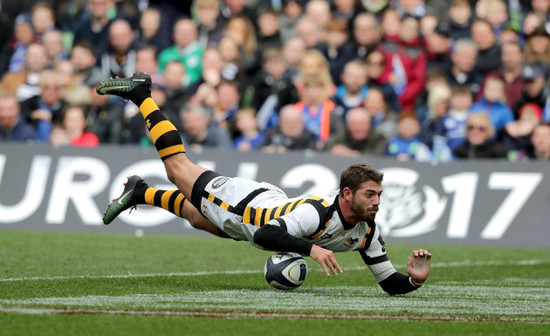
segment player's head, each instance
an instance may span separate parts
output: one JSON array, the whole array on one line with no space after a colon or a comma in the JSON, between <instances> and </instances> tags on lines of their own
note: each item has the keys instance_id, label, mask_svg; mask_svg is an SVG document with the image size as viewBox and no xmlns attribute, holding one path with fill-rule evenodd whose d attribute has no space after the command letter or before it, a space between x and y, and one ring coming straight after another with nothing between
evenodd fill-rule
<instances>
[{"instance_id":1,"label":"player's head","mask_svg":"<svg viewBox=\"0 0 550 336\"><path fill-rule=\"evenodd\" d=\"M340 178L340 196L343 196L343 190L347 187L354 193L358 190L363 182L371 181L381 185L383 180L383 173L374 168L373 166L367 163L357 163L349 166L342 171Z\"/></svg>"}]
</instances>

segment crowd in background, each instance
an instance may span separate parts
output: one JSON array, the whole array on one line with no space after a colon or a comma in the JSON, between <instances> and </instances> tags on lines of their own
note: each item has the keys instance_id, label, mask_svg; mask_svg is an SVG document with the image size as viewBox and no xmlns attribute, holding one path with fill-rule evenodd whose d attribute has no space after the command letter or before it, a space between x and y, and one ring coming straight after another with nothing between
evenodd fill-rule
<instances>
[{"instance_id":1,"label":"crowd in background","mask_svg":"<svg viewBox=\"0 0 550 336\"><path fill-rule=\"evenodd\" d=\"M383 155L403 160L438 161L485 158L520 160L550 160L550 0L210 0L180 1L156 0L110 0L0 1L0 141L30 141L55 145L96 146L103 144L152 145L138 107L117 97L97 95L95 88L110 77L128 77L141 70L152 76L152 96L163 112L176 125L188 149L223 148L244 151L283 152L293 150L327 151L335 155L356 156L363 154Z\"/></svg>"}]
</instances>

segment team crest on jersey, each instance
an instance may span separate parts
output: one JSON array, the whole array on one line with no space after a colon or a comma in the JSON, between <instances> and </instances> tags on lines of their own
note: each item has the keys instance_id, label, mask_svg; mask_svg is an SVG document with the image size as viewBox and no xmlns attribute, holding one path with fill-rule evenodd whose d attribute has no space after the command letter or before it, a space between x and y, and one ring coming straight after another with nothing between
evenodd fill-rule
<instances>
[{"instance_id":1,"label":"team crest on jersey","mask_svg":"<svg viewBox=\"0 0 550 336\"><path fill-rule=\"evenodd\" d=\"M360 239L356 238L355 239L351 237L348 237L345 243L345 245L349 247L353 247L359 240Z\"/></svg>"},{"instance_id":2,"label":"team crest on jersey","mask_svg":"<svg viewBox=\"0 0 550 336\"><path fill-rule=\"evenodd\" d=\"M217 189L219 188L226 183L229 179L228 177L218 177L213 181L212 186L213 189Z\"/></svg>"},{"instance_id":3,"label":"team crest on jersey","mask_svg":"<svg viewBox=\"0 0 550 336\"><path fill-rule=\"evenodd\" d=\"M390 168L383 170L384 174L384 180L383 185L384 191L381 198L381 205L376 217L376 222L383 235L397 237L408 237L420 235L437 229L437 223L446 208L447 200L446 196L440 196L435 189L427 185L418 186L416 183L420 175L416 171L404 168Z\"/></svg>"}]
</instances>

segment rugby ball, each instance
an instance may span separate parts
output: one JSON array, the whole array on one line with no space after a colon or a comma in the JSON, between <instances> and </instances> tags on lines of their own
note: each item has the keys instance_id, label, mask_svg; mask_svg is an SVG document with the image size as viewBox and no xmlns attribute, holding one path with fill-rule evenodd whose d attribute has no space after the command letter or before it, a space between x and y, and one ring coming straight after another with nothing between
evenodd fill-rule
<instances>
[{"instance_id":1,"label":"rugby ball","mask_svg":"<svg viewBox=\"0 0 550 336\"><path fill-rule=\"evenodd\" d=\"M268 284L277 289L284 290L292 290L302 285L305 280L307 273L307 264L304 258L300 254L292 252L283 252L272 255L268 258L265 264L264 271L264 276Z\"/></svg>"}]
</instances>

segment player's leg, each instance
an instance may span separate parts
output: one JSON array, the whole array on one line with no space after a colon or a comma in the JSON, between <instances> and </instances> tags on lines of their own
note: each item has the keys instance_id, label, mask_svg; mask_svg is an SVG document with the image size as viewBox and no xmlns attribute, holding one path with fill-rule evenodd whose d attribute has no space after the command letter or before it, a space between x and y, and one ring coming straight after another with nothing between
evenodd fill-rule
<instances>
[{"instance_id":1,"label":"player's leg","mask_svg":"<svg viewBox=\"0 0 550 336\"><path fill-rule=\"evenodd\" d=\"M218 236L226 238L228 236L220 230L209 220L201 215L179 190L163 190L150 187L144 181L141 177L135 175L129 177L124 189L119 197L114 199L105 212L103 219L104 224L109 224L122 212L126 210L143 204L158 207L170 212L176 216L187 219L194 228L206 231Z\"/></svg>"},{"instance_id":2,"label":"player's leg","mask_svg":"<svg viewBox=\"0 0 550 336\"><path fill-rule=\"evenodd\" d=\"M144 73L134 74L129 78L117 78L109 80L101 84L97 89L98 95L113 94L132 101L139 107L141 113L144 118L152 140L160 157L163 161L169 178L186 197L190 198L194 183L200 175L207 170L199 166L190 161L185 154L185 150L180 135L175 127L164 115L151 97L151 80L150 76Z\"/></svg>"}]
</instances>

